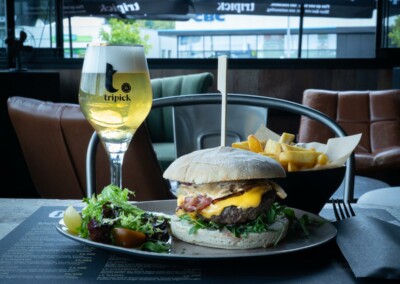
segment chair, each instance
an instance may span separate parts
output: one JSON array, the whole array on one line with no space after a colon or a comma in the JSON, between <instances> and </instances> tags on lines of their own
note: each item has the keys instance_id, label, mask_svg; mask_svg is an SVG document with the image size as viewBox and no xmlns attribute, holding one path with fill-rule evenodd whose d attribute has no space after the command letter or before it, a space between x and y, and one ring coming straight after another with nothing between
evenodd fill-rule
<instances>
[{"instance_id":1,"label":"chair","mask_svg":"<svg viewBox=\"0 0 400 284\"><path fill-rule=\"evenodd\" d=\"M304 90L302 103L306 106L319 110L338 122L349 135L357 133L362 133L361 141L355 150L355 174L381 180L391 185L400 185L400 178L398 174L400 167L400 90L364 91L347 91L343 92L312 89ZM324 142L332 136L332 132L320 124L305 117L302 117L299 130L298 141L305 142L313 141Z\"/></svg>"},{"instance_id":2,"label":"chair","mask_svg":"<svg viewBox=\"0 0 400 284\"><path fill-rule=\"evenodd\" d=\"M343 137L347 135L345 132L334 120L320 112L297 103L292 102L280 99L260 96L236 94L229 94L227 98L228 105L244 105L279 110L309 117L318 121L324 124L334 132L339 137ZM194 94L189 95L175 96L156 99L153 100L153 109L172 106L175 109L179 107L186 106L213 104L221 105L221 94ZM354 154L352 154L346 163L344 200L352 200L353 189L354 185ZM87 161L88 171L92 173L87 175L88 189L94 188L94 177L95 175L93 166L92 166L96 148L99 141L95 132L88 148ZM91 191L86 194L90 195Z\"/></svg>"},{"instance_id":3,"label":"chair","mask_svg":"<svg viewBox=\"0 0 400 284\"><path fill-rule=\"evenodd\" d=\"M196 105L175 107L173 110L174 134L175 148L176 156L178 157L196 150L214 147L221 145L221 105L207 105ZM266 125L267 119L267 109L263 107L250 106L244 105L227 105L226 132L226 145L230 145L234 142L246 140L248 135L255 133L260 125Z\"/></svg>"},{"instance_id":4,"label":"chair","mask_svg":"<svg viewBox=\"0 0 400 284\"><path fill-rule=\"evenodd\" d=\"M173 121L171 108L164 108L160 109L153 109L146 120L155 152L162 168L165 169L176 157L173 132ZM208 72L203 72L203 73L157 78L151 80L153 94L153 98L155 99L172 96L206 93L213 84L214 82L214 77L212 73Z\"/></svg>"},{"instance_id":5,"label":"chair","mask_svg":"<svg viewBox=\"0 0 400 284\"><path fill-rule=\"evenodd\" d=\"M8 101L8 112L18 138L32 181L41 198L80 199L86 196L86 165L85 160L88 143L93 132L93 129L83 116L79 105L74 104L46 102L34 99L19 97L10 97ZM144 124L137 131L125 156L123 168L123 182L125 187L135 191L136 195L135 200L147 200L172 198L169 192L169 185L162 177L162 173L150 141L146 125ZM103 148L99 146L97 163L93 166L96 170L96 183L102 188L110 183L110 174L108 158ZM153 173L148 175L143 173Z\"/></svg>"}]
</instances>

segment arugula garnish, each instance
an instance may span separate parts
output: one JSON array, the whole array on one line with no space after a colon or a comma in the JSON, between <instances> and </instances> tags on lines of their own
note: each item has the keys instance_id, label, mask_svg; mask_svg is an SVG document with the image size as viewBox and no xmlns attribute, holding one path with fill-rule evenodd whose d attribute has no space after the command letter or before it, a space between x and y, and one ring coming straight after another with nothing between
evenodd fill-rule
<instances>
[{"instance_id":1,"label":"arugula garnish","mask_svg":"<svg viewBox=\"0 0 400 284\"><path fill-rule=\"evenodd\" d=\"M295 215L293 209L287 208L286 207L285 212L286 217L290 220L291 227L290 227L292 232L294 233L298 233L299 231L303 233L303 235L307 236L310 234L309 229L312 228L322 226L326 221L322 220L318 220L310 217L310 215L306 214L304 214L299 218Z\"/></svg>"},{"instance_id":2,"label":"arugula garnish","mask_svg":"<svg viewBox=\"0 0 400 284\"><path fill-rule=\"evenodd\" d=\"M169 243L164 242L160 241L148 241L144 243L143 243L141 247L141 250L153 252L162 253L167 253L169 252L171 248L171 244Z\"/></svg>"},{"instance_id":3,"label":"arugula garnish","mask_svg":"<svg viewBox=\"0 0 400 284\"><path fill-rule=\"evenodd\" d=\"M290 230L301 231L303 235L309 235L309 228L313 226L319 226L323 224L320 221L312 219L306 214L299 218L295 215L294 210L276 202L271 207L269 211L262 214L252 221L245 224L228 225L215 223L211 221L200 218L193 218L188 214L182 214L179 219L189 222L192 226L189 231L189 234L195 234L199 229L220 230L227 229L236 237L245 237L250 233L259 233L271 231L270 225L277 221L279 218L286 217L290 222Z\"/></svg>"}]
</instances>

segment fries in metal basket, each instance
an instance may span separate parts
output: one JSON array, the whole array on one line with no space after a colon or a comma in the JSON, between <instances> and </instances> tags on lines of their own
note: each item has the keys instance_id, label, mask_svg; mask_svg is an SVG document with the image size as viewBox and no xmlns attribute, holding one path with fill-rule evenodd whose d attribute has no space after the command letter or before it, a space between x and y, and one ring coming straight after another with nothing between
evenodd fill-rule
<instances>
[{"instance_id":1,"label":"fries in metal basket","mask_svg":"<svg viewBox=\"0 0 400 284\"><path fill-rule=\"evenodd\" d=\"M329 162L329 158L325 153L319 152L314 149L308 149L294 145L293 143L295 136L289 133L283 133L278 142L271 139L265 141L261 141L254 135L249 135L247 141L244 141L232 143L232 147L250 151L266 156L270 157L276 160L289 172L297 171L314 168L325 165Z\"/></svg>"}]
</instances>

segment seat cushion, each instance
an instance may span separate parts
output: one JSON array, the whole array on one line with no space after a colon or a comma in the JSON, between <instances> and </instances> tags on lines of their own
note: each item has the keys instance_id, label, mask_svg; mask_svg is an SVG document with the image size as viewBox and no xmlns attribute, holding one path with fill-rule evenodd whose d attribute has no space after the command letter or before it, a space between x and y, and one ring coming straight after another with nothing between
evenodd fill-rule
<instances>
[{"instance_id":1,"label":"seat cushion","mask_svg":"<svg viewBox=\"0 0 400 284\"><path fill-rule=\"evenodd\" d=\"M153 145L156 152L159 163L164 171L176 158L176 152L174 146L174 134L172 112L172 107L166 107L158 109L152 109L146 120ZM180 95L197 94L206 93L213 84L214 80L213 74L209 72L203 72L203 73L157 78L151 80L153 94L153 98L160 98Z\"/></svg>"},{"instance_id":2,"label":"seat cushion","mask_svg":"<svg viewBox=\"0 0 400 284\"><path fill-rule=\"evenodd\" d=\"M356 153L355 156L356 161L356 165L358 169L368 169L374 166L374 157L372 154L368 153Z\"/></svg>"},{"instance_id":3,"label":"seat cushion","mask_svg":"<svg viewBox=\"0 0 400 284\"><path fill-rule=\"evenodd\" d=\"M206 93L213 84L214 80L213 74L209 72L205 72L201 73L175 76L160 78L156 78L151 80L153 94L153 98L158 98L181 95ZM172 110L171 106L161 109L155 109L151 111L146 121L149 129L152 142L157 143L174 142L173 137Z\"/></svg>"},{"instance_id":4,"label":"seat cushion","mask_svg":"<svg viewBox=\"0 0 400 284\"><path fill-rule=\"evenodd\" d=\"M8 109L10 118L18 138L31 178L40 197L49 198L80 198L84 196L84 185L83 181L79 179L76 173L76 169L70 155L70 150L67 146L64 139L64 135L60 121L65 108L69 109L70 117L79 117L83 122L84 120L78 105L62 104L58 104L20 97L10 97L8 100ZM89 125L85 123L76 137L84 138L88 131L92 132Z\"/></svg>"},{"instance_id":5,"label":"seat cushion","mask_svg":"<svg viewBox=\"0 0 400 284\"><path fill-rule=\"evenodd\" d=\"M41 197L46 198L79 199L86 195L86 153L90 138L94 130L86 120L77 104L55 103L20 97L11 97L8 101L9 114L20 143L30 174L36 189ZM122 185L136 193L135 200L149 200L170 198L169 185L162 177L162 172L155 155L147 129L146 124L142 124L136 132L129 148L124 157ZM108 158L101 143L96 158L96 182L98 191L110 183L110 171Z\"/></svg>"}]
</instances>

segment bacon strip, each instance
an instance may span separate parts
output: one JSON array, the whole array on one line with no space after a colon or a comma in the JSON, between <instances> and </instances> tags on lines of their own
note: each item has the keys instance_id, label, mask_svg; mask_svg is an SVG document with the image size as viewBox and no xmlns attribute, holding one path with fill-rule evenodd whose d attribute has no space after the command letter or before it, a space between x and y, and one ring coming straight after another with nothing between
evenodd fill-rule
<instances>
[{"instance_id":1,"label":"bacon strip","mask_svg":"<svg viewBox=\"0 0 400 284\"><path fill-rule=\"evenodd\" d=\"M178 209L182 209L187 212L194 212L199 211L205 208L211 204L212 202L212 198L200 195L196 195L198 196L189 196L185 197L184 201L178 208Z\"/></svg>"}]
</instances>

